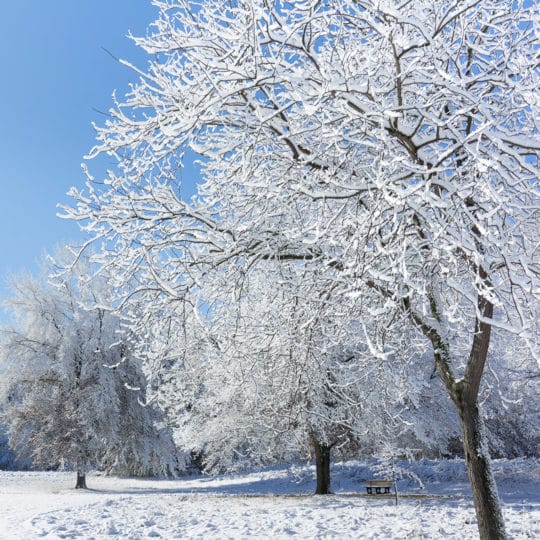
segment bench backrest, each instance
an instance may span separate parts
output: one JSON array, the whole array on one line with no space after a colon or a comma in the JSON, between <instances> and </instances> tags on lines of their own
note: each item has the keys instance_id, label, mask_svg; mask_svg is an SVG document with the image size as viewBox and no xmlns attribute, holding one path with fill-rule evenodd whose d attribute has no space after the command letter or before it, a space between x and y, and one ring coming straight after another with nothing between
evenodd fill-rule
<instances>
[{"instance_id":1,"label":"bench backrest","mask_svg":"<svg viewBox=\"0 0 540 540\"><path fill-rule=\"evenodd\" d=\"M366 484L369 487L390 487L392 482L388 480L368 480Z\"/></svg>"}]
</instances>

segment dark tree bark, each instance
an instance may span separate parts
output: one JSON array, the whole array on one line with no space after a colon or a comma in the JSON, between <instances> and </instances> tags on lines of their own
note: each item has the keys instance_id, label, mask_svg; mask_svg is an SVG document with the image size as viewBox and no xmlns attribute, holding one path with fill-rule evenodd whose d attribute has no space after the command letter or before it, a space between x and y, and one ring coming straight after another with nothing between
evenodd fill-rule
<instances>
[{"instance_id":1,"label":"dark tree bark","mask_svg":"<svg viewBox=\"0 0 540 540\"><path fill-rule=\"evenodd\" d=\"M84 471L86 471L83 447L84 447L82 434L79 432L77 435L77 445L79 449L79 455L77 461L77 480L75 488L78 489L87 489L86 482L86 475ZM80 400L81 382L83 363L82 357L82 352L76 356L76 360L74 368L74 386L75 408L78 412L80 405Z\"/></svg>"},{"instance_id":2,"label":"dark tree bark","mask_svg":"<svg viewBox=\"0 0 540 540\"><path fill-rule=\"evenodd\" d=\"M505 527L500 503L492 469L483 423L476 397L466 396L458 386L458 399L456 403L460 418L463 440L463 445L468 473L473 495L481 540L502 540L506 538Z\"/></svg>"},{"instance_id":3,"label":"dark tree bark","mask_svg":"<svg viewBox=\"0 0 540 540\"><path fill-rule=\"evenodd\" d=\"M315 451L316 467L316 489L315 494L331 494L331 481L330 474L331 452L331 445L320 443L316 437L312 437L312 443Z\"/></svg>"},{"instance_id":4,"label":"dark tree bark","mask_svg":"<svg viewBox=\"0 0 540 540\"><path fill-rule=\"evenodd\" d=\"M75 488L78 489L87 489L86 480L86 474L80 471L77 471L77 480Z\"/></svg>"},{"instance_id":5,"label":"dark tree bark","mask_svg":"<svg viewBox=\"0 0 540 540\"><path fill-rule=\"evenodd\" d=\"M462 380L457 380L452 370L448 345L440 336L436 330L425 325L421 327L432 342L437 370L447 390L459 413L466 463L473 496L480 540L507 540L501 506L489 456L488 445L478 404L478 396L489 348L491 335L491 325L486 320L493 318L493 304L479 295L478 302L478 310L484 319L476 318L473 342ZM486 273L480 267L479 274L484 281L488 282Z\"/></svg>"},{"instance_id":6,"label":"dark tree bark","mask_svg":"<svg viewBox=\"0 0 540 540\"><path fill-rule=\"evenodd\" d=\"M478 395L489 349L491 334L491 325L477 318L475 325L475 333L463 380L455 383L452 397L458 409L463 437L463 443L468 473L473 495L480 536L481 540L503 540L507 539L501 506L495 481L491 466L487 440L483 427L483 423L478 404ZM493 304L480 296L478 300L478 311L489 320L493 317ZM482 280L488 281L486 273L480 267L479 274Z\"/></svg>"}]
</instances>

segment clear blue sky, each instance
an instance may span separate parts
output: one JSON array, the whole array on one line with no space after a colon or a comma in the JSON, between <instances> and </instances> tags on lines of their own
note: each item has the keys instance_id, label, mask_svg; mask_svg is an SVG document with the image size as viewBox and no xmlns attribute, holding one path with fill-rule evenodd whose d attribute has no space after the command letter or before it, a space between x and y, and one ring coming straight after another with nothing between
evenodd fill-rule
<instances>
[{"instance_id":1,"label":"clear blue sky","mask_svg":"<svg viewBox=\"0 0 540 540\"><path fill-rule=\"evenodd\" d=\"M106 48L115 55L144 67L148 60L126 36L129 30L138 35L144 34L148 24L154 20L156 11L149 0L26 0L0 3L0 108L0 301L5 294L4 279L7 273L17 273L24 269L34 271L43 252L52 250L55 245L82 238L76 224L56 218L57 203L69 201L65 192L74 185L83 187L84 179L80 166L83 156L93 146L94 136L91 121L102 122L102 118L94 109L105 111L110 108L112 91L116 89L120 95L127 90L129 81L137 80L133 73L113 60L102 48Z\"/></svg>"}]
</instances>

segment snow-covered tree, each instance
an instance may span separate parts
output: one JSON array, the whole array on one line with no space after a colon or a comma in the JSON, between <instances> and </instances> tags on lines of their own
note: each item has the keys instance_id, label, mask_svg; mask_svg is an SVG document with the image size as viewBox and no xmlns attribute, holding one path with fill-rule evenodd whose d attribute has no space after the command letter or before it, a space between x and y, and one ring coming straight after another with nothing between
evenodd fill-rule
<instances>
[{"instance_id":1,"label":"snow-covered tree","mask_svg":"<svg viewBox=\"0 0 540 540\"><path fill-rule=\"evenodd\" d=\"M296 264L287 269L279 262L267 262L264 267L245 275L238 274L236 283L230 272L217 272L211 281L208 275L198 300L202 307L198 312L182 303L177 304L178 311L164 311L144 321L137 332L143 333L141 356L145 358L156 400L174 422L177 444L197 456L204 469L212 471L309 456L316 457L317 493L330 493L330 453L343 457L349 452L368 454L381 449L384 441L403 440L407 433L414 441L429 429L414 414L417 381L409 381L415 370L407 371L405 357L415 336L403 330L369 328L361 311L371 304L369 298L360 297L352 304L335 304L323 281ZM429 447L443 444L444 436L436 438L431 429Z\"/></svg>"},{"instance_id":2,"label":"snow-covered tree","mask_svg":"<svg viewBox=\"0 0 540 540\"><path fill-rule=\"evenodd\" d=\"M177 450L164 412L152 404L145 403L147 395L146 381L140 361L131 353L126 354L128 347L121 351L123 363L115 368L116 392L119 406L118 411L118 424L114 439L107 450L100 465L107 473L123 476L142 476L146 477L173 476L185 469L187 462L186 456Z\"/></svg>"},{"instance_id":3,"label":"snow-covered tree","mask_svg":"<svg viewBox=\"0 0 540 540\"><path fill-rule=\"evenodd\" d=\"M83 262L79 261L76 267L67 275L55 280L54 284L28 276L17 276L12 280L13 294L8 303L16 318L14 326L3 328L1 356L6 379L3 418L9 428L9 442L20 457L31 458L36 466L69 466L77 471L77 487L86 488L85 474L90 467L104 467L113 472L127 474L170 474L175 469L175 452L171 437L153 424L159 419L154 409L142 407L139 401L144 393L144 381L136 361L131 361L129 348L120 335L121 326L119 317L99 306L107 297L107 283L103 280L91 281ZM85 308L85 304L95 306L91 309Z\"/></svg>"},{"instance_id":4,"label":"snow-covered tree","mask_svg":"<svg viewBox=\"0 0 540 540\"><path fill-rule=\"evenodd\" d=\"M506 333L494 332L493 349L488 371L480 397L488 431L489 447L493 456L511 458L529 456L538 456L540 452L540 404L538 398L538 393L540 386L540 371L529 350L517 340L510 339Z\"/></svg>"},{"instance_id":5,"label":"snow-covered tree","mask_svg":"<svg viewBox=\"0 0 540 540\"><path fill-rule=\"evenodd\" d=\"M537 349L539 280L538 239L539 115L539 5L522 0L449 1L445 0L334 0L275 3L264 0L193 2L155 0L160 14L147 36L134 40L153 57L128 95L112 109L91 156L107 153L118 158L118 167L96 183L89 174L87 193L73 192L78 207L66 215L82 221L93 236L107 239L100 259L122 284L137 279L140 286L125 292L125 299L161 294L174 303L204 285L205 275L217 268L246 273L268 260L297 264L321 275L328 268L343 303L369 289L380 297L371 324L384 328L399 310L429 343L437 372L458 413L481 538L505 538L504 525L485 440L478 398L493 326L520 337L531 350ZM181 165L190 150L203 156L204 184L197 199L188 204L180 198Z\"/></svg>"},{"instance_id":6,"label":"snow-covered tree","mask_svg":"<svg viewBox=\"0 0 540 540\"><path fill-rule=\"evenodd\" d=\"M207 281L204 293L207 307L205 328L198 336L206 335L205 346L192 356L177 376L191 382L192 395L183 430L184 446L191 444L192 450L203 452L207 468L228 467L246 460L264 462L314 452L317 466L317 493L330 493L330 452L362 439L385 439L385 427L392 423L392 407L405 393L398 390L401 374L392 373L390 362L384 365L360 339L364 331L349 306L334 305L327 296L319 294L321 282L297 267L295 279L275 280L276 272L285 275L283 267L277 263L266 267L265 272L255 272L243 278L241 287L219 280L212 289ZM393 377L392 384L384 384L383 379ZM392 386L391 396L385 391Z\"/></svg>"},{"instance_id":7,"label":"snow-covered tree","mask_svg":"<svg viewBox=\"0 0 540 540\"><path fill-rule=\"evenodd\" d=\"M249 465L316 456L317 493L330 492L330 452L338 458L378 453L385 444L416 449L429 455L446 453L448 436L455 435L457 417L448 414L449 405L440 386L432 384L434 375L421 367L427 361L418 354L422 348L417 331L409 332L406 326L389 324L387 328L371 328L368 321L373 298L360 296L348 304L336 303L328 292L325 281L295 264L287 268L279 261L270 261L249 274L220 271L205 277L204 289L193 306L182 302L172 303L177 309L160 309L156 315L146 308L147 319L141 319L138 310L134 316L143 348L138 352L145 361L152 388L151 398L163 409L174 426L177 444L197 457L197 461L206 471L222 471Z\"/></svg>"}]
</instances>

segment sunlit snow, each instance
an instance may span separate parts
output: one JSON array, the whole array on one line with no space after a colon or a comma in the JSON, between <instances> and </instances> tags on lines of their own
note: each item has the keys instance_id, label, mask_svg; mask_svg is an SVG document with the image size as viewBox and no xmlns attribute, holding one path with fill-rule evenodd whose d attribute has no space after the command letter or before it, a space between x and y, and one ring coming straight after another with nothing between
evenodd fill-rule
<instances>
[{"instance_id":1,"label":"sunlit snow","mask_svg":"<svg viewBox=\"0 0 540 540\"><path fill-rule=\"evenodd\" d=\"M63 538L99 539L106 538L221 538L420 538L471 539L477 537L477 528L464 465L461 460L412 462L408 467L423 480L426 489L421 490L410 480L398 482L399 500L397 507L394 496L365 496L364 483L373 472L364 463L352 462L335 465L333 486L336 494L331 496L311 496L314 485L314 467L305 466L268 468L249 473L214 477L198 476L175 480L127 479L90 475L88 491L73 490L74 474L62 472L0 472L0 539ZM540 462L536 460L494 461L510 538L540 538Z\"/></svg>"}]
</instances>

